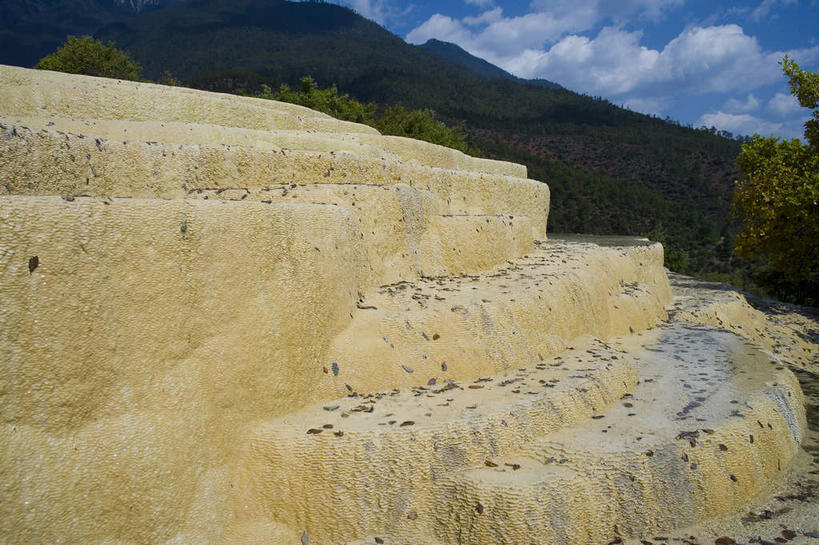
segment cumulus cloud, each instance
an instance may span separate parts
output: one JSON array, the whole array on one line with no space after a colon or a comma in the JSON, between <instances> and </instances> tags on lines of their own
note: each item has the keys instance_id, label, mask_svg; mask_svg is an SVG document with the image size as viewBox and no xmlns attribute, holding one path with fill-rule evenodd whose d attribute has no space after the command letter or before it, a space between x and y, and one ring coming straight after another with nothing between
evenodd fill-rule
<instances>
[{"instance_id":1,"label":"cumulus cloud","mask_svg":"<svg viewBox=\"0 0 819 545\"><path fill-rule=\"evenodd\" d=\"M565 16L578 12L592 12L596 14L596 20L601 21L607 18L619 19L634 16L641 18L655 20L661 19L670 10L684 4L684 0L553 0L533 0L530 7L535 11L553 12Z\"/></svg>"},{"instance_id":2,"label":"cumulus cloud","mask_svg":"<svg viewBox=\"0 0 819 545\"><path fill-rule=\"evenodd\" d=\"M653 97L651 98L637 97L626 98L622 105L629 109L646 114L660 116L669 106L674 101L669 97Z\"/></svg>"},{"instance_id":3,"label":"cumulus cloud","mask_svg":"<svg viewBox=\"0 0 819 545\"><path fill-rule=\"evenodd\" d=\"M698 119L698 126L715 127L722 130L726 130L738 135L746 135L759 134L763 136L773 135L787 139L798 139L803 137L805 119L796 118L780 121L773 121L761 117L748 114L735 114L719 111L705 114Z\"/></svg>"},{"instance_id":4,"label":"cumulus cloud","mask_svg":"<svg viewBox=\"0 0 819 545\"><path fill-rule=\"evenodd\" d=\"M750 18L757 22L769 17L774 9L779 5L783 6L793 5L797 3L797 0L763 0L759 6L750 13ZM776 17L775 11L771 17Z\"/></svg>"},{"instance_id":5,"label":"cumulus cloud","mask_svg":"<svg viewBox=\"0 0 819 545\"><path fill-rule=\"evenodd\" d=\"M772 97L766 106L766 110L770 113L780 118L785 118L799 116L805 116L806 109L802 108L794 96L790 94L780 93L776 93L775 97Z\"/></svg>"},{"instance_id":6,"label":"cumulus cloud","mask_svg":"<svg viewBox=\"0 0 819 545\"><path fill-rule=\"evenodd\" d=\"M766 136L772 134L782 134L784 128L782 123L773 123L749 114L735 114L720 111L712 113L703 114L698 121L698 126L715 127L721 130L725 130L740 135L750 135L756 133Z\"/></svg>"},{"instance_id":7,"label":"cumulus cloud","mask_svg":"<svg viewBox=\"0 0 819 545\"><path fill-rule=\"evenodd\" d=\"M753 111L759 108L760 104L760 100L752 94L748 94L746 99L744 101L734 98L729 99L724 106L725 110L730 113L745 113Z\"/></svg>"},{"instance_id":8,"label":"cumulus cloud","mask_svg":"<svg viewBox=\"0 0 819 545\"><path fill-rule=\"evenodd\" d=\"M528 77L547 74L548 78L560 82L565 86L594 94L619 95L629 92L649 81L662 78L659 52L640 45L641 32L627 32L614 27L606 27L593 39L577 35L571 35L564 38L534 59L534 64L523 68Z\"/></svg>"},{"instance_id":9,"label":"cumulus cloud","mask_svg":"<svg viewBox=\"0 0 819 545\"><path fill-rule=\"evenodd\" d=\"M585 13L573 13L570 18L545 12L534 12L514 17L503 17L501 11L497 8L480 16L459 20L440 14L434 15L407 35L406 40L412 43L422 43L431 38L435 38L456 43L465 49L492 62L496 62L505 57L513 57L527 49L539 49L546 43L552 43L568 32L578 32L588 29L594 22L595 14L591 12Z\"/></svg>"},{"instance_id":10,"label":"cumulus cloud","mask_svg":"<svg viewBox=\"0 0 819 545\"><path fill-rule=\"evenodd\" d=\"M528 55L530 66L517 66L529 76L537 75L555 80L568 87L596 94L621 95L634 92L641 95L652 94L685 93L692 94L721 93L745 89L751 89L777 81L782 78L776 61L782 56L782 52L764 52L754 38L746 35L738 25L688 28L672 40L661 50L650 49L640 44L641 33L629 32L617 27L604 27L594 39L576 35L567 36L537 56Z\"/></svg>"},{"instance_id":11,"label":"cumulus cloud","mask_svg":"<svg viewBox=\"0 0 819 545\"><path fill-rule=\"evenodd\" d=\"M735 111L720 111L704 114L698 121L699 125L712 126L739 134L749 135L754 133L758 133L765 136L772 134L786 138L802 138L804 129L804 123L809 117L807 110L801 107L792 95L780 92L776 94L763 105L756 97L750 94L745 102L734 100L726 101L726 109L733 107ZM757 111L753 115L750 111ZM743 109L747 111L741 113Z\"/></svg>"},{"instance_id":12,"label":"cumulus cloud","mask_svg":"<svg viewBox=\"0 0 819 545\"><path fill-rule=\"evenodd\" d=\"M503 20L503 12L502 8L498 7L497 8L483 12L481 15L462 18L462 22L466 25L471 26L479 26L483 24L491 24Z\"/></svg>"},{"instance_id":13,"label":"cumulus cloud","mask_svg":"<svg viewBox=\"0 0 819 545\"><path fill-rule=\"evenodd\" d=\"M402 12L389 0L343 0L345 4L352 8L361 15L378 23L383 25L390 19L395 17ZM411 5L402 11L405 13L414 6Z\"/></svg>"}]
</instances>

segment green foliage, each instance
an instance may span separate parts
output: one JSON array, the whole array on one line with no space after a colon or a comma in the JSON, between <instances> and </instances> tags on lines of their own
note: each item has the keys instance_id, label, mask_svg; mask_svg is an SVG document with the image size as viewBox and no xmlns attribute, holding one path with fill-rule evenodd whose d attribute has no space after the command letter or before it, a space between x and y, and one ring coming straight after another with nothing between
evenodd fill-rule
<instances>
[{"instance_id":1,"label":"green foliage","mask_svg":"<svg viewBox=\"0 0 819 545\"><path fill-rule=\"evenodd\" d=\"M664 266L670 270L675 272L684 274L689 271L688 259L685 252L669 241L669 237L663 226L662 222L658 222L650 232L646 233L646 237L653 241L659 242L663 245L664 253Z\"/></svg>"},{"instance_id":2,"label":"green foliage","mask_svg":"<svg viewBox=\"0 0 819 545\"><path fill-rule=\"evenodd\" d=\"M36 64L35 68L77 74L131 80L139 80L142 67L137 63L126 53L117 49L112 41L106 44L89 36L76 37L68 36L64 44L55 52L44 57Z\"/></svg>"},{"instance_id":3,"label":"green foliage","mask_svg":"<svg viewBox=\"0 0 819 545\"><path fill-rule=\"evenodd\" d=\"M297 104L325 113L338 119L371 125L374 125L374 118L376 107L374 103L365 104L353 99L346 94L339 94L335 85L323 90L319 88L314 79L310 77L302 77L300 89L292 90L288 85L282 84L278 92L274 94L267 85L263 85L259 97Z\"/></svg>"},{"instance_id":4,"label":"green foliage","mask_svg":"<svg viewBox=\"0 0 819 545\"><path fill-rule=\"evenodd\" d=\"M171 72L167 70L165 70L162 75L158 82L163 85L172 86L183 86L182 82Z\"/></svg>"},{"instance_id":5,"label":"green foliage","mask_svg":"<svg viewBox=\"0 0 819 545\"><path fill-rule=\"evenodd\" d=\"M663 243L666 250L666 266L674 271L698 275L701 271L728 272L730 255L719 255L724 237L718 223L706 214L706 207L678 198L667 198L659 187L655 188L638 180L624 179L532 153L530 150L508 144L499 138L490 139L472 134L473 141L489 158L501 158L526 165L531 179L548 181L552 205L550 210L548 231L554 233L577 233L645 236Z\"/></svg>"},{"instance_id":6,"label":"green foliage","mask_svg":"<svg viewBox=\"0 0 819 545\"><path fill-rule=\"evenodd\" d=\"M788 76L791 92L797 99L801 106L812 110L812 119L805 123L805 138L814 150L819 150L819 73L812 73L801 70L794 60L786 55L781 62L784 74Z\"/></svg>"},{"instance_id":7,"label":"green foliage","mask_svg":"<svg viewBox=\"0 0 819 545\"><path fill-rule=\"evenodd\" d=\"M283 83L275 94L269 86L263 83L257 97L297 104L328 114L338 119L366 124L378 129L382 134L414 138L464 151L467 149L466 138L461 127L450 127L436 119L431 109L409 111L399 104L378 111L375 103L362 103L345 94L339 94L336 85L321 90L312 77L301 77L301 86L296 90Z\"/></svg>"},{"instance_id":8,"label":"green foliage","mask_svg":"<svg viewBox=\"0 0 819 545\"><path fill-rule=\"evenodd\" d=\"M782 62L784 72L789 76L793 92L802 104L814 108L814 119L806 123L807 146L796 139L788 141L756 135L743 146L737 162L741 175L733 200L733 211L743 222L743 229L736 239L736 251L739 256L747 259L759 255L767 255L773 270L791 284L790 292L798 302L816 299L819 282L819 150L816 146L815 128L817 99L819 88L817 74L804 73L790 58L785 57Z\"/></svg>"},{"instance_id":9,"label":"green foliage","mask_svg":"<svg viewBox=\"0 0 819 545\"><path fill-rule=\"evenodd\" d=\"M375 127L384 134L414 138L438 144L465 152L467 148L466 138L462 130L462 126L451 127L436 118L434 113L427 109L409 111L399 104L385 109L377 119Z\"/></svg>"}]
</instances>

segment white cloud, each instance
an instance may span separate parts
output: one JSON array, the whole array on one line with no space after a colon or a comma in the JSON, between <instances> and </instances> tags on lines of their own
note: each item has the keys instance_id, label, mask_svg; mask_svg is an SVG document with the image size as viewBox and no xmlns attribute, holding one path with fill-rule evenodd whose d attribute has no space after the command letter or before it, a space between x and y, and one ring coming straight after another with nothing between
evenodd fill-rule
<instances>
[{"instance_id":1,"label":"white cloud","mask_svg":"<svg viewBox=\"0 0 819 545\"><path fill-rule=\"evenodd\" d=\"M751 12L750 17L753 21L759 22L768 17L772 10L781 4L783 6L793 5L797 3L797 0L763 0L760 5ZM774 13L771 17L776 18L778 14Z\"/></svg>"},{"instance_id":2,"label":"white cloud","mask_svg":"<svg viewBox=\"0 0 819 545\"><path fill-rule=\"evenodd\" d=\"M465 3L478 6L482 8L489 6L493 4L493 0L465 0Z\"/></svg>"},{"instance_id":3,"label":"white cloud","mask_svg":"<svg viewBox=\"0 0 819 545\"><path fill-rule=\"evenodd\" d=\"M693 93L722 92L744 89L751 89L761 85L777 81L781 76L777 62L782 53L767 53L762 51L756 39L745 34L742 28L735 24L701 28L697 27L685 30L682 34L667 44L662 53L663 60L670 80L682 85L685 89Z\"/></svg>"},{"instance_id":4,"label":"white cloud","mask_svg":"<svg viewBox=\"0 0 819 545\"><path fill-rule=\"evenodd\" d=\"M766 110L770 113L780 118L786 118L800 116L805 117L807 110L801 107L795 97L791 94L777 93L770 100L766 106Z\"/></svg>"},{"instance_id":5,"label":"white cloud","mask_svg":"<svg viewBox=\"0 0 819 545\"><path fill-rule=\"evenodd\" d=\"M627 99L623 102L623 106L631 110L651 115L655 115L659 116L666 111L669 106L673 101L670 97L659 97L647 98L633 97Z\"/></svg>"},{"instance_id":6,"label":"white cloud","mask_svg":"<svg viewBox=\"0 0 819 545\"><path fill-rule=\"evenodd\" d=\"M778 123L770 123L749 114L735 114L718 111L719 112L708 113L701 116L697 123L700 126L711 127L732 132L736 134L747 135L758 133L767 136L767 135L780 132L782 125Z\"/></svg>"},{"instance_id":7,"label":"white cloud","mask_svg":"<svg viewBox=\"0 0 819 545\"><path fill-rule=\"evenodd\" d=\"M480 16L457 20L441 14L436 14L405 36L410 43L422 43L431 38L435 38L456 43L472 53L495 62L504 57L512 57L527 49L540 49L547 43L552 43L568 32L579 32L590 29L598 19L598 15L588 1L584 7L582 0L575 10L535 11L517 17L503 17L498 8Z\"/></svg>"},{"instance_id":8,"label":"white cloud","mask_svg":"<svg viewBox=\"0 0 819 545\"><path fill-rule=\"evenodd\" d=\"M491 10L487 10L478 16L462 18L462 22L466 25L471 26L479 26L483 24L491 24L503 20L503 12L502 8L498 7Z\"/></svg>"},{"instance_id":9,"label":"white cloud","mask_svg":"<svg viewBox=\"0 0 819 545\"><path fill-rule=\"evenodd\" d=\"M597 20L601 21L610 18L616 20L633 16L645 19L659 20L670 10L684 4L684 0L533 0L530 5L534 11L550 12L566 17L579 12L594 12L597 16Z\"/></svg>"},{"instance_id":10,"label":"white cloud","mask_svg":"<svg viewBox=\"0 0 819 545\"><path fill-rule=\"evenodd\" d=\"M576 35L567 36L536 58L536 64L525 68L528 77L543 77L559 82L565 86L593 94L618 95L630 92L642 83L662 77L661 71L666 70L659 65L660 53L639 45L641 32L626 32L614 27L606 27L593 39Z\"/></svg>"},{"instance_id":11,"label":"white cloud","mask_svg":"<svg viewBox=\"0 0 819 545\"><path fill-rule=\"evenodd\" d=\"M556 81L570 88L593 94L612 96L631 94L639 96L663 95L684 93L696 95L751 89L778 81L782 77L776 61L782 56L781 52L765 53L754 38L747 35L736 24L701 28L697 27L688 29L672 40L661 50L650 49L640 44L641 36L640 32L629 32L617 27L604 27L594 39L576 35L566 36L548 49L534 55L530 51L515 62L501 65L508 70L516 69L524 77L542 77Z\"/></svg>"},{"instance_id":12,"label":"white cloud","mask_svg":"<svg viewBox=\"0 0 819 545\"><path fill-rule=\"evenodd\" d=\"M361 15L378 23L383 25L387 20L395 16L398 12L397 8L388 0L344 0L344 3L348 5Z\"/></svg>"},{"instance_id":13,"label":"white cloud","mask_svg":"<svg viewBox=\"0 0 819 545\"><path fill-rule=\"evenodd\" d=\"M723 107L728 113L747 113L758 109L761 101L752 94L748 94L746 99L744 101L734 98L728 100Z\"/></svg>"},{"instance_id":14,"label":"white cloud","mask_svg":"<svg viewBox=\"0 0 819 545\"><path fill-rule=\"evenodd\" d=\"M803 121L798 119L781 122L775 122L747 114L734 114L718 111L719 112L707 113L700 117L697 123L698 126L715 127L722 130L726 130L738 135L751 135L756 133L765 136L774 135L784 138L800 138L803 134Z\"/></svg>"},{"instance_id":15,"label":"white cloud","mask_svg":"<svg viewBox=\"0 0 819 545\"><path fill-rule=\"evenodd\" d=\"M471 32L460 22L448 16L438 14L434 14L420 26L415 28L406 36L406 40L411 43L421 44L432 38L436 38L441 40L459 44L462 47L473 42Z\"/></svg>"}]
</instances>

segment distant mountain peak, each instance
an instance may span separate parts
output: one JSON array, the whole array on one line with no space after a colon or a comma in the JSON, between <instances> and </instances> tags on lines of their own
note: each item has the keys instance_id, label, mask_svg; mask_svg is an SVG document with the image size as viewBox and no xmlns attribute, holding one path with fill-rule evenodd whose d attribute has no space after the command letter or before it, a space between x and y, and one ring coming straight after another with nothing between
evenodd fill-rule
<instances>
[{"instance_id":1,"label":"distant mountain peak","mask_svg":"<svg viewBox=\"0 0 819 545\"><path fill-rule=\"evenodd\" d=\"M485 60L471 54L456 44L432 38L419 47L438 55L454 63L462 66L474 72L484 76L496 78L513 80L517 79L515 76L496 66Z\"/></svg>"},{"instance_id":2,"label":"distant mountain peak","mask_svg":"<svg viewBox=\"0 0 819 545\"><path fill-rule=\"evenodd\" d=\"M449 61L464 67L475 73L486 77L524 82L547 88L563 88L559 84L543 79L527 80L516 76L483 59L473 55L456 44L432 38L418 47L420 47Z\"/></svg>"}]
</instances>

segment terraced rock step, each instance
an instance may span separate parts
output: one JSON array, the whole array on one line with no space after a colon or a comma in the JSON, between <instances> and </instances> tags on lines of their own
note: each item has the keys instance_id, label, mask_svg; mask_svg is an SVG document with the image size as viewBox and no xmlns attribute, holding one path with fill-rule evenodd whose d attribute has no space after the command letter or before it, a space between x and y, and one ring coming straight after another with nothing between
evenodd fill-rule
<instances>
[{"instance_id":1,"label":"terraced rock step","mask_svg":"<svg viewBox=\"0 0 819 545\"><path fill-rule=\"evenodd\" d=\"M539 436L582 421L605 409L637 384L633 366L622 354L598 340L588 339L560 355L549 359L538 358L525 367L467 382L446 381L446 370L440 370L440 377L408 389L359 394L308 408L259 426L252 436L248 457L242 462L247 471L245 497L255 497L258 511L243 513L250 519L273 516L277 522L292 524L297 521L318 543L332 543L373 532L426 533L436 526L435 498L442 494L454 472L479 465L504 467L500 458L524 447ZM322 498L323 507L317 506L314 498Z\"/></svg>"},{"instance_id":2,"label":"terraced rock step","mask_svg":"<svg viewBox=\"0 0 819 545\"><path fill-rule=\"evenodd\" d=\"M554 240L536 242L536 251L485 273L409 280L375 288L363 294L349 325L332 340L324 365L328 370L334 361L341 371L337 377L328 377L336 383L336 391L343 394L344 383L363 393L375 387L374 378L379 377L389 385L425 384L430 379L452 378L466 380L496 373L560 353L576 337L589 334L605 339L646 328L665 318L665 305L670 295L662 269L661 246L643 241L630 240L631 246L619 245L604 248L595 244Z\"/></svg>"},{"instance_id":3,"label":"terraced rock step","mask_svg":"<svg viewBox=\"0 0 819 545\"><path fill-rule=\"evenodd\" d=\"M110 140L55 131L50 127L37 131L0 121L0 190L7 194L182 199L228 192L223 198L250 199L270 199L269 189L281 190L317 184L388 186L407 186L433 197L442 214L508 214L526 216L532 222L533 234L539 238L545 236L549 204L549 189L545 184L527 179L492 173L452 170L412 162L408 163L356 154L219 145L178 144L149 141Z\"/></svg>"},{"instance_id":4,"label":"terraced rock step","mask_svg":"<svg viewBox=\"0 0 819 545\"><path fill-rule=\"evenodd\" d=\"M360 124L342 121L304 107L285 103L201 91L179 87L174 88L153 84L67 74L0 65L0 93L4 97L0 104L0 115L31 117L53 116L58 118L148 121L172 121L213 124L261 130L282 129L307 129L340 132L360 132L377 134L376 130Z\"/></svg>"},{"instance_id":5,"label":"terraced rock step","mask_svg":"<svg viewBox=\"0 0 819 545\"><path fill-rule=\"evenodd\" d=\"M673 305L669 309L669 317L674 320L701 323L731 331L751 341L792 368L796 367L812 371L819 366L819 356L816 351L816 345L812 342L810 329L815 329L816 325L799 314L804 308L754 298L754 307L743 294L727 284L710 282L669 272L669 279L673 286L675 294ZM775 312L766 314L761 309L776 307Z\"/></svg>"},{"instance_id":6,"label":"terraced rock step","mask_svg":"<svg viewBox=\"0 0 819 545\"><path fill-rule=\"evenodd\" d=\"M296 150L347 154L391 161L406 161L446 169L479 172L523 178L527 175L525 166L501 161L473 157L456 150L414 139L376 134L360 127L348 132L323 132L307 129L281 129L261 130L215 124L172 121L165 116L153 121L136 121L128 119L73 119L51 116L45 118L0 114L6 124L21 126L38 131L49 130L96 137L107 140L221 146L238 146L277 150ZM268 107L299 108L298 106L270 101L260 101L259 105ZM309 116L324 116L316 112L308 109ZM339 129L347 129L349 124L344 124Z\"/></svg>"},{"instance_id":7,"label":"terraced rock step","mask_svg":"<svg viewBox=\"0 0 819 545\"><path fill-rule=\"evenodd\" d=\"M615 406L591 420L550 434L528 445L515 456L498 460L500 466L519 465L519 471L500 473L497 468L480 468L463 473L438 508L448 513L440 527L444 543L505 543L596 544L631 536L653 535L731 511L761 492L796 453L806 425L801 392L794 376L751 344L729 332L706 326L676 323L622 343L637 363L640 385Z\"/></svg>"}]
</instances>

